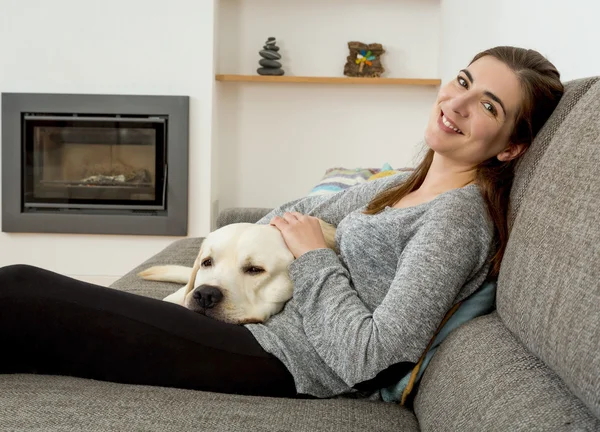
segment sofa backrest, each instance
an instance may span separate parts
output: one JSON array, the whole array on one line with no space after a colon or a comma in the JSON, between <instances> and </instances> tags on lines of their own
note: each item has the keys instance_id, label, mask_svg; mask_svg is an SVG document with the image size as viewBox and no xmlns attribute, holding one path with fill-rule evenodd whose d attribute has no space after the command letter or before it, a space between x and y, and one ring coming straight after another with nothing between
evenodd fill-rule
<instances>
[{"instance_id":1,"label":"sofa backrest","mask_svg":"<svg viewBox=\"0 0 600 432\"><path fill-rule=\"evenodd\" d=\"M521 177L532 171L527 186L513 191L520 200L498 281L497 302L498 314L507 326L526 347L557 373L569 388L596 416L600 418L600 79L595 78L573 85L565 103L577 102L568 113L562 109L546 129L547 147L536 162L535 170L529 163L521 166ZM560 125L552 126L564 114Z\"/></svg>"},{"instance_id":2,"label":"sofa backrest","mask_svg":"<svg viewBox=\"0 0 600 432\"><path fill-rule=\"evenodd\" d=\"M533 144L527 152L519 160L515 171L515 175L510 198L510 207L508 216L509 226L512 227L516 214L517 214L529 185L541 159L557 131L559 130L571 113L573 109L581 99L600 79L596 77L568 81L565 85L565 91L560 103L542 129L539 131ZM576 119L571 119L566 125L567 130L579 121Z\"/></svg>"},{"instance_id":3,"label":"sofa backrest","mask_svg":"<svg viewBox=\"0 0 600 432\"><path fill-rule=\"evenodd\" d=\"M497 312L474 320L453 332L440 347L424 374L414 406L422 430L600 430L600 81L600 76L566 83L566 91L559 105L519 164L511 193L510 238L498 278Z\"/></svg>"}]
</instances>

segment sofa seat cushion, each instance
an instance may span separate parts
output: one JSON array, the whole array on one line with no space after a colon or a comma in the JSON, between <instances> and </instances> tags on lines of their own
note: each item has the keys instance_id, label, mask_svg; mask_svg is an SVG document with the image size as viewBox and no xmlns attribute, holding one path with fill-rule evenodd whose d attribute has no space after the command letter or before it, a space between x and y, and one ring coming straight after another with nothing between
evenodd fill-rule
<instances>
[{"instance_id":1,"label":"sofa seat cushion","mask_svg":"<svg viewBox=\"0 0 600 432\"><path fill-rule=\"evenodd\" d=\"M465 431L469 430L502 431L585 431L600 430L600 421L596 419L581 401L573 395L559 377L515 339L495 312L471 321L450 334L431 361L424 375L416 397L414 407L422 431Z\"/></svg>"},{"instance_id":2,"label":"sofa seat cushion","mask_svg":"<svg viewBox=\"0 0 600 432\"><path fill-rule=\"evenodd\" d=\"M244 396L149 386L129 385L68 377L25 375L0 375L0 431L17 431L34 430L47 432L64 431L134 431L181 432L213 431L217 432L280 431L310 432L329 431L379 431L399 432L419 430L414 414L408 410L395 404L373 401L350 399L329 399L325 400L276 398Z\"/></svg>"}]
</instances>

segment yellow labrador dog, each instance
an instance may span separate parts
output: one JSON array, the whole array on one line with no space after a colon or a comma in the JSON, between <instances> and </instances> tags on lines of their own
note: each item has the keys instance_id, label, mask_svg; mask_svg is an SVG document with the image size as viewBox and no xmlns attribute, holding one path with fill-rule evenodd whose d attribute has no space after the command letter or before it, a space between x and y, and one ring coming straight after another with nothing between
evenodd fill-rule
<instances>
[{"instance_id":1,"label":"yellow labrador dog","mask_svg":"<svg viewBox=\"0 0 600 432\"><path fill-rule=\"evenodd\" d=\"M192 268L173 265L155 266L138 273L141 278L148 280L182 283L186 285L164 299L215 319L235 324L256 323L263 322L276 313L280 312L293 293L293 285L289 277L288 268L294 257L287 247L279 230L269 225L246 223L237 223L224 226L208 234L203 241L198 255ZM319 220L327 246L335 250L335 228L331 225Z\"/></svg>"}]
</instances>

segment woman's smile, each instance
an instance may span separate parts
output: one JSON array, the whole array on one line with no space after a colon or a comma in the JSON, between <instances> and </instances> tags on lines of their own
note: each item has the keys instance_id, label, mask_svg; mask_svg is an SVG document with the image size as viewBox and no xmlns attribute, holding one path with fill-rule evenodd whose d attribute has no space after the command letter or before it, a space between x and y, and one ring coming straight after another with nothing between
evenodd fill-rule
<instances>
[{"instance_id":1,"label":"woman's smile","mask_svg":"<svg viewBox=\"0 0 600 432\"><path fill-rule=\"evenodd\" d=\"M445 116L444 112L440 110L440 114L438 118L438 125L442 131L449 133L456 134L464 135L464 133L449 119Z\"/></svg>"}]
</instances>

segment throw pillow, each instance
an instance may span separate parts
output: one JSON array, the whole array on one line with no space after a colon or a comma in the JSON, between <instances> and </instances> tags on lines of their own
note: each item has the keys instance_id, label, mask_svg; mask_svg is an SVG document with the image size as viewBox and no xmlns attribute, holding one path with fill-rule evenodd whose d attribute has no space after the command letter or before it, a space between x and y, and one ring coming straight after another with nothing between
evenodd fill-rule
<instances>
[{"instance_id":1,"label":"throw pillow","mask_svg":"<svg viewBox=\"0 0 600 432\"><path fill-rule=\"evenodd\" d=\"M354 185L366 182L371 176L379 171L379 169L373 168L357 168L351 169L340 167L334 167L326 170L325 174L318 184L310 191L309 196L336 193Z\"/></svg>"},{"instance_id":2,"label":"throw pillow","mask_svg":"<svg viewBox=\"0 0 600 432\"><path fill-rule=\"evenodd\" d=\"M380 395L385 402L389 402L402 403L403 396L408 398L419 383L423 374L427 367L431 359L441 344L452 331L469 321L480 316L485 315L493 311L495 307L497 281L486 281L481 287L466 299L462 301L456 310L450 317L441 327L428 348L421 358L421 365L417 364L413 370L407 374L398 382L386 388L380 389Z\"/></svg>"}]
</instances>

